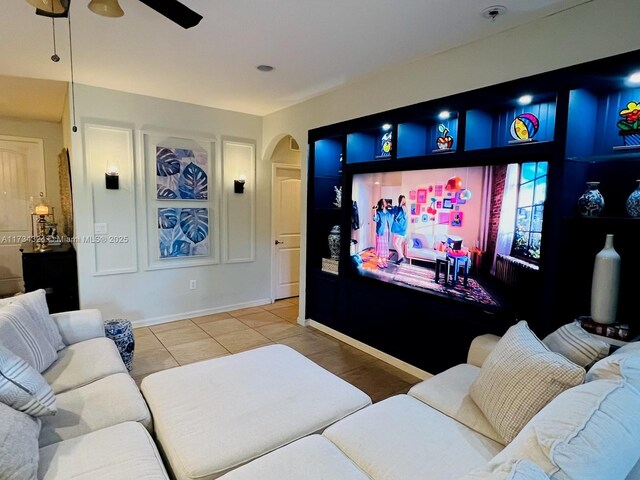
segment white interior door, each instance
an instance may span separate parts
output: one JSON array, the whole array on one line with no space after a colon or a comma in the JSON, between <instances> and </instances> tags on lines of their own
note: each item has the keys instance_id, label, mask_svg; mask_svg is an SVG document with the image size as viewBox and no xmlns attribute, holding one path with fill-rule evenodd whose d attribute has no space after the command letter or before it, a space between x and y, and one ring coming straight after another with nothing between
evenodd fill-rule
<instances>
[{"instance_id":1,"label":"white interior door","mask_svg":"<svg viewBox=\"0 0 640 480\"><path fill-rule=\"evenodd\" d=\"M275 250L273 271L274 291L275 299L297 296L299 292L300 244L300 197L301 175L300 168L296 166L284 166L274 165L274 188L273 195Z\"/></svg>"},{"instance_id":2,"label":"white interior door","mask_svg":"<svg viewBox=\"0 0 640 480\"><path fill-rule=\"evenodd\" d=\"M23 290L21 254L18 246L32 235L31 227L33 202L37 202L41 192L45 195L44 153L42 139L37 139L0 136L0 295L4 296Z\"/></svg>"}]
</instances>

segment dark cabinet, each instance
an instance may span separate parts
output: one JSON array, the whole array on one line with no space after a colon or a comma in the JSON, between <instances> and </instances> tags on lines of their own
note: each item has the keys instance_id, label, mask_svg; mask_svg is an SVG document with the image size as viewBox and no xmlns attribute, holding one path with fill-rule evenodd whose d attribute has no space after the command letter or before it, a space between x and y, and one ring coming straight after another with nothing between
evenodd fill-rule
<instances>
[{"instance_id":1,"label":"dark cabinet","mask_svg":"<svg viewBox=\"0 0 640 480\"><path fill-rule=\"evenodd\" d=\"M33 243L28 242L21 244L23 275L26 292L42 289L46 290L46 298L50 313L55 313L79 309L76 252L71 243L64 243L52 246L50 251L42 252L35 251Z\"/></svg>"}]
</instances>

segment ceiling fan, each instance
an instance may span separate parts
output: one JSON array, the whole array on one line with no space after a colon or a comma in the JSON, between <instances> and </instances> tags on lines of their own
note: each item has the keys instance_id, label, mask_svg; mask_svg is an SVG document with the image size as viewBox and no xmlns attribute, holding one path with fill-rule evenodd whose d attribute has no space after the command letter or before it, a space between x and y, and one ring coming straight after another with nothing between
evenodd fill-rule
<instances>
[{"instance_id":1,"label":"ceiling fan","mask_svg":"<svg viewBox=\"0 0 640 480\"><path fill-rule=\"evenodd\" d=\"M203 17L177 0L138 0L146 5L182 27L186 29L196 26L200 22ZM48 17L67 17L68 15L71 0L25 0L31 5L36 8L36 14ZM122 17L124 13L117 0L91 0L87 6L90 10L99 15L109 17Z\"/></svg>"}]
</instances>

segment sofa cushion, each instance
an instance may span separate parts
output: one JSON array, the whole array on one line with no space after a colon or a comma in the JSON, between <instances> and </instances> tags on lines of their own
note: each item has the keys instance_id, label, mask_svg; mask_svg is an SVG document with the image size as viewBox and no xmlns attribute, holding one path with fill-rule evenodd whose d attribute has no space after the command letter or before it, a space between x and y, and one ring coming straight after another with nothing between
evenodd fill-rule
<instances>
[{"instance_id":1,"label":"sofa cushion","mask_svg":"<svg viewBox=\"0 0 640 480\"><path fill-rule=\"evenodd\" d=\"M529 328L526 321L521 321L508 329L498 342L482 366L479 376L470 388L470 395L506 444L510 442L535 414L560 393L565 390L582 383L585 375L585 370L559 354L550 351L535 335Z\"/></svg>"},{"instance_id":2,"label":"sofa cushion","mask_svg":"<svg viewBox=\"0 0 640 480\"><path fill-rule=\"evenodd\" d=\"M538 413L508 446L491 461L498 463L527 457L540 466L553 480L625 479L640 457L640 392L622 380L597 380L583 384L563 392Z\"/></svg>"},{"instance_id":3,"label":"sofa cushion","mask_svg":"<svg viewBox=\"0 0 640 480\"><path fill-rule=\"evenodd\" d=\"M322 433L330 440L372 479L399 480L416 479L427 480L455 480L469 471L485 464L501 450L503 446L476 432L409 395L398 395L384 400L353 414L328 428Z\"/></svg>"},{"instance_id":4,"label":"sofa cushion","mask_svg":"<svg viewBox=\"0 0 640 480\"><path fill-rule=\"evenodd\" d=\"M38 450L38 437L40 430L40 424L39 419L35 419L0 402L0 479L31 480L36 478L39 457Z\"/></svg>"},{"instance_id":5,"label":"sofa cushion","mask_svg":"<svg viewBox=\"0 0 640 480\"><path fill-rule=\"evenodd\" d=\"M40 374L22 359L0 346L0 402L20 411L36 417L41 416L52 415L56 413L56 398L50 386Z\"/></svg>"},{"instance_id":6,"label":"sofa cushion","mask_svg":"<svg viewBox=\"0 0 640 480\"><path fill-rule=\"evenodd\" d=\"M366 394L308 359L291 348L283 345L271 345L228 356L208 360L151 374L143 379L141 389L152 413L156 438L168 461L174 477L178 479L206 479L217 478L229 470L307 435L319 432L327 426L370 404L371 400Z\"/></svg>"},{"instance_id":7,"label":"sofa cushion","mask_svg":"<svg viewBox=\"0 0 640 480\"><path fill-rule=\"evenodd\" d=\"M57 395L57 403L58 411L55 416L43 418L42 429L39 440L40 447L79 436L97 430L128 421L134 421L142 423L151 432L151 417L146 404L135 382L128 374L120 373L102 378L89 384Z\"/></svg>"},{"instance_id":8,"label":"sofa cushion","mask_svg":"<svg viewBox=\"0 0 640 480\"><path fill-rule=\"evenodd\" d=\"M252 461L222 476L221 480L319 480L370 480L368 476L363 472L331 442L321 435L310 435Z\"/></svg>"},{"instance_id":9,"label":"sofa cushion","mask_svg":"<svg viewBox=\"0 0 640 480\"><path fill-rule=\"evenodd\" d=\"M456 420L479 433L486 436L495 441L502 444L503 440L488 421L485 416L469 395L469 389L480 373L480 368L467 364L459 364L426 380L415 385L409 390L408 394Z\"/></svg>"},{"instance_id":10,"label":"sofa cushion","mask_svg":"<svg viewBox=\"0 0 640 480\"><path fill-rule=\"evenodd\" d=\"M10 304L0 308L0 345L16 354L39 372L43 372L47 368L57 359L56 351L49 341L40 323L22 306L18 304Z\"/></svg>"},{"instance_id":11,"label":"sofa cushion","mask_svg":"<svg viewBox=\"0 0 640 480\"><path fill-rule=\"evenodd\" d=\"M640 342L634 342L620 348L607 357L597 362L587 373L586 380L591 381L601 379L623 379L640 391Z\"/></svg>"},{"instance_id":12,"label":"sofa cushion","mask_svg":"<svg viewBox=\"0 0 640 480\"><path fill-rule=\"evenodd\" d=\"M88 340L70 345L58 353L58 360L51 365L43 374L55 393L59 393L88 384L94 381L116 373L127 373L126 368L113 341L105 337Z\"/></svg>"},{"instance_id":13,"label":"sofa cushion","mask_svg":"<svg viewBox=\"0 0 640 480\"><path fill-rule=\"evenodd\" d=\"M138 422L126 422L54 444L40 449L40 459L38 467L38 480L105 480L124 479L169 480L155 444L146 429Z\"/></svg>"},{"instance_id":14,"label":"sofa cushion","mask_svg":"<svg viewBox=\"0 0 640 480\"><path fill-rule=\"evenodd\" d=\"M50 316L48 306L46 299L46 293L44 289L38 289L38 290L11 297L0 299L0 308L6 305L14 303L23 306L42 327L44 332L52 346L57 351L65 347L60 333L54 321Z\"/></svg>"},{"instance_id":15,"label":"sofa cushion","mask_svg":"<svg viewBox=\"0 0 640 480\"><path fill-rule=\"evenodd\" d=\"M586 368L590 367L597 361L605 357L609 352L610 345L604 341L596 339L585 330L576 321L562 326L544 338L543 343L552 351L561 354L576 364Z\"/></svg>"},{"instance_id":16,"label":"sofa cushion","mask_svg":"<svg viewBox=\"0 0 640 480\"><path fill-rule=\"evenodd\" d=\"M458 480L549 480L549 478L539 466L527 459L520 459L498 465L494 467L486 466L475 469L462 477Z\"/></svg>"}]
</instances>

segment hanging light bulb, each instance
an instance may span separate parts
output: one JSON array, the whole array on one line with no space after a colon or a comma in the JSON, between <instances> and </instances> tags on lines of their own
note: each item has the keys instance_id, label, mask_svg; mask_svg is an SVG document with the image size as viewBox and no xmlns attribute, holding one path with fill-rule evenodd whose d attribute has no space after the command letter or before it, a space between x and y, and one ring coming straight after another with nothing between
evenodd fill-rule
<instances>
[{"instance_id":1,"label":"hanging light bulb","mask_svg":"<svg viewBox=\"0 0 640 480\"><path fill-rule=\"evenodd\" d=\"M91 0L88 7L91 11L99 15L107 17L122 17L124 13L117 0Z\"/></svg>"},{"instance_id":2,"label":"hanging light bulb","mask_svg":"<svg viewBox=\"0 0 640 480\"><path fill-rule=\"evenodd\" d=\"M472 194L468 186L468 172L469 168L467 166L466 171L466 177L465 181L464 190L463 188L458 197L464 200L468 200L472 198Z\"/></svg>"},{"instance_id":3,"label":"hanging light bulb","mask_svg":"<svg viewBox=\"0 0 640 480\"><path fill-rule=\"evenodd\" d=\"M37 9L55 14L61 14L65 12L67 8L62 4L61 0L26 0L28 4L29 4Z\"/></svg>"}]
</instances>

